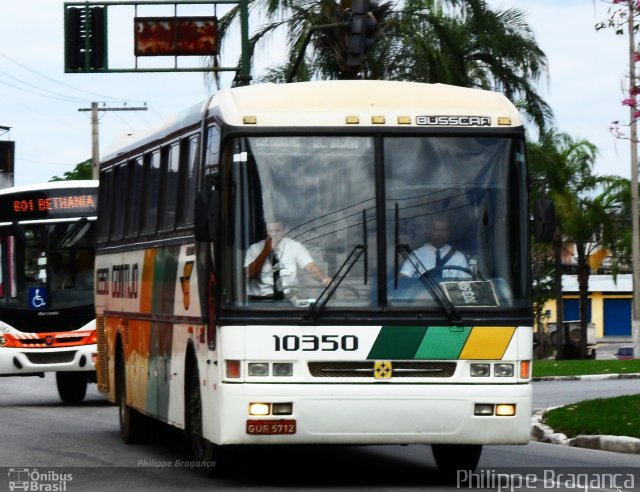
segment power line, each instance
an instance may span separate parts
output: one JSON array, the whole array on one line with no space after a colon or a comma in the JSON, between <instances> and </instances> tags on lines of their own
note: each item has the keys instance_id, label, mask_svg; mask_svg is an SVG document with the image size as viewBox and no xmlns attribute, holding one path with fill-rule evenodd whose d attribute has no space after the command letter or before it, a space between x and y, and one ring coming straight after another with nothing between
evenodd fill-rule
<instances>
[{"instance_id":1,"label":"power line","mask_svg":"<svg viewBox=\"0 0 640 492\"><path fill-rule=\"evenodd\" d=\"M32 88L42 91L51 95L42 94L37 92L31 91L22 87L16 86L6 82L2 81L1 82L14 88L44 97L49 97L54 99L61 100L69 102L87 102L88 100L84 98L79 98L60 93L44 88L40 87L36 85L18 78L4 71L0 70L0 74L13 80L20 83Z\"/></svg>"},{"instance_id":2,"label":"power line","mask_svg":"<svg viewBox=\"0 0 640 492\"><path fill-rule=\"evenodd\" d=\"M86 102L86 100L76 98L62 97L53 96L44 94L18 86L9 82L0 80L0 83L9 87L11 87L21 91L36 95L42 97L58 100L66 102Z\"/></svg>"},{"instance_id":3,"label":"power line","mask_svg":"<svg viewBox=\"0 0 640 492\"><path fill-rule=\"evenodd\" d=\"M85 90L66 83L60 81L39 72L15 60L4 53L0 52L0 55L8 60L24 69L37 75L43 78L65 87L93 96L98 96L104 99L110 99L116 101L122 102L126 102L127 100L110 96L100 94ZM144 101L137 101L129 101L132 102L140 103ZM89 101L88 99L84 99L85 102Z\"/></svg>"}]
</instances>

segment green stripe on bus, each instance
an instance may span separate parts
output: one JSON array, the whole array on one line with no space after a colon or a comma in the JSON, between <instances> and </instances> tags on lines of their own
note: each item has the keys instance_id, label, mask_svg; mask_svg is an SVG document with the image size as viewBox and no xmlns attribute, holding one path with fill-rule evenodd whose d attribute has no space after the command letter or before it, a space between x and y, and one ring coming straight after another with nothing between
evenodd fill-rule
<instances>
[{"instance_id":1,"label":"green stripe on bus","mask_svg":"<svg viewBox=\"0 0 640 492\"><path fill-rule=\"evenodd\" d=\"M415 355L415 359L456 359L458 358L471 331L471 327L429 326Z\"/></svg>"},{"instance_id":2,"label":"green stripe on bus","mask_svg":"<svg viewBox=\"0 0 640 492\"><path fill-rule=\"evenodd\" d=\"M368 356L368 359L413 359L420 345L426 330L426 326L383 326L374 343Z\"/></svg>"}]
</instances>

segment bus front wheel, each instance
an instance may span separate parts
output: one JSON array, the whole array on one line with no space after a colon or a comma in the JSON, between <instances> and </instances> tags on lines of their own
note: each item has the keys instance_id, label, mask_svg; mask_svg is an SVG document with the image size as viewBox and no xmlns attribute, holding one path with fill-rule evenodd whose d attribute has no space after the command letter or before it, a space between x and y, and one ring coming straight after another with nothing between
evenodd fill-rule
<instances>
[{"instance_id":1,"label":"bus front wheel","mask_svg":"<svg viewBox=\"0 0 640 492\"><path fill-rule=\"evenodd\" d=\"M81 402L85 399L88 383L88 376L86 372L56 372L56 383L59 395L63 402L69 404L76 404Z\"/></svg>"},{"instance_id":2,"label":"bus front wheel","mask_svg":"<svg viewBox=\"0 0 640 492\"><path fill-rule=\"evenodd\" d=\"M193 459L195 463L195 467L200 475L207 477L218 476L222 474L224 468L222 459L225 454L222 447L211 442L203 436L202 413L202 401L200 387L200 380L198 370L194 362L192 362L192 366L187 377L186 392L186 429L191 444Z\"/></svg>"},{"instance_id":3,"label":"bus front wheel","mask_svg":"<svg viewBox=\"0 0 640 492\"><path fill-rule=\"evenodd\" d=\"M448 475L455 475L458 470L472 471L476 469L482 452L482 445L468 445L446 444L435 444L431 446L434 459L441 474Z\"/></svg>"}]
</instances>

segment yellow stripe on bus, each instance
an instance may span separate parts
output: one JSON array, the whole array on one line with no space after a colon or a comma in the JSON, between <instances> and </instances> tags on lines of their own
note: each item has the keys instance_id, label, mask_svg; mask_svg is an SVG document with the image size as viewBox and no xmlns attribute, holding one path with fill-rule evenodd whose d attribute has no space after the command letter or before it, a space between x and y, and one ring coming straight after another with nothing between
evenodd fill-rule
<instances>
[{"instance_id":1,"label":"yellow stripe on bus","mask_svg":"<svg viewBox=\"0 0 640 492\"><path fill-rule=\"evenodd\" d=\"M482 327L473 327L469 336L460 355L460 359L472 359L476 360L480 359L501 360L515 332L516 327Z\"/></svg>"}]
</instances>

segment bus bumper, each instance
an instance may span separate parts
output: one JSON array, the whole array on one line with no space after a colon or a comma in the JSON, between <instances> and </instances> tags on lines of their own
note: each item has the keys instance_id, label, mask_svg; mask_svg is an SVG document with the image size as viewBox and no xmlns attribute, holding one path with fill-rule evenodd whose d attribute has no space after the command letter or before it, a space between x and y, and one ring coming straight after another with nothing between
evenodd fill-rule
<instances>
[{"instance_id":1,"label":"bus bumper","mask_svg":"<svg viewBox=\"0 0 640 492\"><path fill-rule=\"evenodd\" d=\"M95 364L94 360L97 352L97 344L91 344L56 348L43 348L31 349L8 347L0 347L0 376L37 374L47 372L74 371L95 371Z\"/></svg>"},{"instance_id":2,"label":"bus bumper","mask_svg":"<svg viewBox=\"0 0 640 492\"><path fill-rule=\"evenodd\" d=\"M531 384L443 385L408 385L384 384L362 385L340 384L333 385L221 384L219 396L220 420L218 429L207 427L205 416L205 429L211 432L209 439L218 444L300 444L309 443L334 444L527 444L531 435L532 393ZM250 403L286 403L292 403L292 415L249 416ZM485 409L500 404L515 404L516 411L514 416L476 415L479 404ZM270 421L284 424L269 425Z\"/></svg>"}]
</instances>

